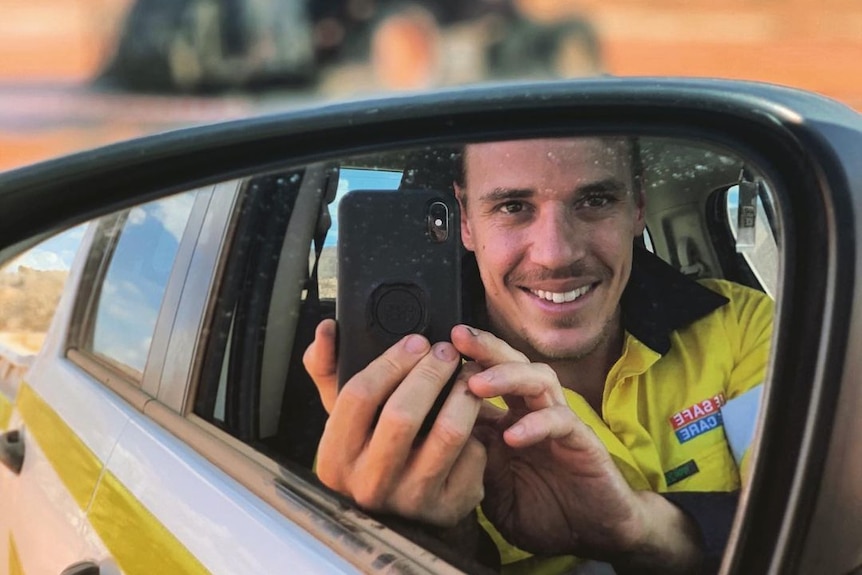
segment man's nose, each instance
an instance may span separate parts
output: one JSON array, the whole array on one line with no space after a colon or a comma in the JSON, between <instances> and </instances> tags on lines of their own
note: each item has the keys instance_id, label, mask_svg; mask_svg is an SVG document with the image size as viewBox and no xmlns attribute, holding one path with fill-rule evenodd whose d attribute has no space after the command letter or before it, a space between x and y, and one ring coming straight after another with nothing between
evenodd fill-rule
<instances>
[{"instance_id":1,"label":"man's nose","mask_svg":"<svg viewBox=\"0 0 862 575\"><path fill-rule=\"evenodd\" d=\"M577 225L572 214L563 206L556 206L541 211L530 230L530 257L533 263L537 264L549 269L554 269L570 265L584 256L585 239L583 236L586 231L582 226Z\"/></svg>"}]
</instances>

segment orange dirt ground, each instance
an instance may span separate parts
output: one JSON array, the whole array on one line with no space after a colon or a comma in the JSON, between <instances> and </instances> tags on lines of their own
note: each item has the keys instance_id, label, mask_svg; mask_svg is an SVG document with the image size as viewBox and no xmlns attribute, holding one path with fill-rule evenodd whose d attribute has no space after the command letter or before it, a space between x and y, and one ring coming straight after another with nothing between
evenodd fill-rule
<instances>
[{"instance_id":1,"label":"orange dirt ground","mask_svg":"<svg viewBox=\"0 0 862 575\"><path fill-rule=\"evenodd\" d=\"M0 346L9 346L21 353L34 352L40 348L52 318L68 274L64 271L40 271L21 266L16 272L0 271Z\"/></svg>"},{"instance_id":2,"label":"orange dirt ground","mask_svg":"<svg viewBox=\"0 0 862 575\"><path fill-rule=\"evenodd\" d=\"M519 0L519 6L536 17L552 19L566 13L577 13L591 20L600 34L606 72L616 75L679 75L753 79L805 88L837 99L862 110L862 4L855 0L725 0L719 3L689 0ZM130 0L0 0L0 85L35 83L87 83L110 54ZM68 152L128 138L155 129L146 123L113 117L103 123L43 126L36 130L0 125L0 171ZM81 106L98 107L83 98ZM235 115L238 110L230 109L224 115Z\"/></svg>"},{"instance_id":3,"label":"orange dirt ground","mask_svg":"<svg viewBox=\"0 0 862 575\"><path fill-rule=\"evenodd\" d=\"M803 88L830 96L862 111L862 5L856 0L722 0L518 0L522 9L538 19L553 19L570 12L590 19L600 35L605 72L615 75L681 75L759 80ZM88 94L86 86L109 56L131 0L0 0L0 171L63 154L129 138L158 129L152 117L173 115L199 122L245 114L243 99L210 101L200 98L158 98L150 96ZM27 348L38 347L62 288L62 272L38 272L23 270L14 276L0 277L0 332L16 332L10 337ZM25 291L37 296L28 304L20 298ZM30 118L29 123L17 121L20 116Z\"/></svg>"}]
</instances>

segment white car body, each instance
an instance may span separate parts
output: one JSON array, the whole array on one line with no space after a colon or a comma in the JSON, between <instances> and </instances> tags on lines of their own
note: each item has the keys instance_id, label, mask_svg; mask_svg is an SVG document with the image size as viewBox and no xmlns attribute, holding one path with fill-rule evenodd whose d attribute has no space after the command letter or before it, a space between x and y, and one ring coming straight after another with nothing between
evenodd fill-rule
<instances>
[{"instance_id":1,"label":"white car body","mask_svg":"<svg viewBox=\"0 0 862 575\"><path fill-rule=\"evenodd\" d=\"M82 305L81 291L95 289L84 275L86 263L100 234L98 222L91 224L83 239L44 346L36 357L19 356L0 394L0 413L7 413L0 432L19 430L25 443L25 457L19 475L0 467L0 572L33 574L58 573L79 563L70 573L86 573L85 567L99 567L98 573L352 573L358 570L335 551L235 479L221 468L177 436L192 426L210 426L205 422L179 421L175 412L173 433L157 422L171 406L182 414L207 299L199 296L211 288L238 192L237 182L193 192L194 201L173 267L143 375L141 389L119 394L110 384L110 371L70 347L70 329ZM261 486L272 495L291 500L278 485ZM222 442L239 445L223 433L210 429ZM193 444L201 438L200 428L188 432ZM150 401L155 396L165 403Z\"/></svg>"}]
</instances>

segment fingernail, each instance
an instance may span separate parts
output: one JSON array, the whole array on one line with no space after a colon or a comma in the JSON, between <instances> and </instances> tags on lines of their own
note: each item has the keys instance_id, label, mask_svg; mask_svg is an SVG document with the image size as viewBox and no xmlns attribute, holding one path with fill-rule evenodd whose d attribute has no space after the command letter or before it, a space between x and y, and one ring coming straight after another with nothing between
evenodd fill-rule
<instances>
[{"instance_id":1,"label":"fingernail","mask_svg":"<svg viewBox=\"0 0 862 575\"><path fill-rule=\"evenodd\" d=\"M507 433L513 436L518 437L522 437L525 433L525 428L523 424L516 424L507 430Z\"/></svg>"},{"instance_id":2,"label":"fingernail","mask_svg":"<svg viewBox=\"0 0 862 575\"><path fill-rule=\"evenodd\" d=\"M335 322L333 321L325 320L320 323L322 333L326 336L330 336L334 335L335 331Z\"/></svg>"},{"instance_id":3,"label":"fingernail","mask_svg":"<svg viewBox=\"0 0 862 575\"><path fill-rule=\"evenodd\" d=\"M464 324L464 328L473 336L478 336L479 334L479 332L475 329L469 326L465 325Z\"/></svg>"},{"instance_id":4,"label":"fingernail","mask_svg":"<svg viewBox=\"0 0 862 575\"><path fill-rule=\"evenodd\" d=\"M451 361L456 359L457 355L453 347L447 343L441 342L434 345L434 352L437 357L442 360L447 361Z\"/></svg>"},{"instance_id":5,"label":"fingernail","mask_svg":"<svg viewBox=\"0 0 862 575\"><path fill-rule=\"evenodd\" d=\"M420 353L425 351L427 347L425 338L416 334L412 334L406 339L405 346L408 351L412 353Z\"/></svg>"}]
</instances>

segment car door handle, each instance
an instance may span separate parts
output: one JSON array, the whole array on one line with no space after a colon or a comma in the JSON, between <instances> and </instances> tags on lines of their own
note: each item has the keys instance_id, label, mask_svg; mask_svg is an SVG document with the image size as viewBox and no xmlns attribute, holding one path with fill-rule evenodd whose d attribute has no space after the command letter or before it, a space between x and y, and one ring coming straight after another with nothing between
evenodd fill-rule
<instances>
[{"instance_id":1,"label":"car door handle","mask_svg":"<svg viewBox=\"0 0 862 575\"><path fill-rule=\"evenodd\" d=\"M91 561L80 561L82 562L74 563L62 571L61 575L100 575L100 566Z\"/></svg>"},{"instance_id":2,"label":"car door handle","mask_svg":"<svg viewBox=\"0 0 862 575\"><path fill-rule=\"evenodd\" d=\"M25 449L23 435L19 430L12 430L0 435L0 462L16 474L20 473L24 461Z\"/></svg>"}]
</instances>

